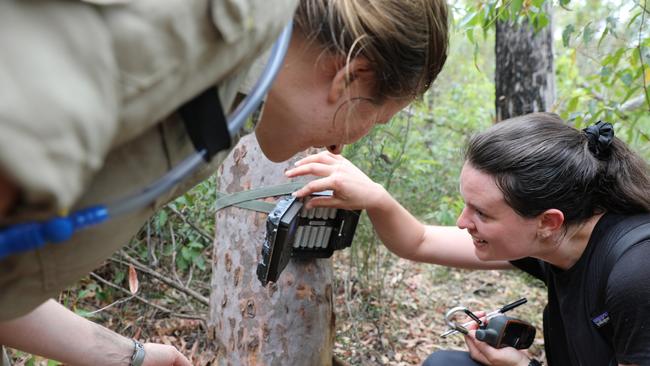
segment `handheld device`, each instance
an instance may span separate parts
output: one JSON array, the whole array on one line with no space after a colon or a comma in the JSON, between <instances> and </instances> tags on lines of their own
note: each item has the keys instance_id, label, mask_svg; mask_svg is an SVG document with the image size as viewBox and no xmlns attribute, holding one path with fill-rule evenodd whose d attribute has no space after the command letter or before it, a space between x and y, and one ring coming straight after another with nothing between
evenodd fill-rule
<instances>
[{"instance_id":1,"label":"handheld device","mask_svg":"<svg viewBox=\"0 0 650 366\"><path fill-rule=\"evenodd\" d=\"M487 343L495 348L512 347L518 349L526 349L530 347L534 340L536 332L536 328L529 323L520 319L514 318L501 314L491 318L487 323L480 326L476 331L476 339Z\"/></svg>"},{"instance_id":2,"label":"handheld device","mask_svg":"<svg viewBox=\"0 0 650 366\"><path fill-rule=\"evenodd\" d=\"M467 308L461 306L450 309L445 315L445 321L451 329L440 335L443 337L459 332L463 334L468 334L467 327L475 322L480 326L476 331L476 338L481 341L485 342L496 348L502 348L508 346L518 349L526 349L530 347L534 340L536 332L536 328L526 321L504 315L504 313L517 307L527 302L527 298L522 298L508 304L493 312L486 314L486 322L481 321L478 317ZM457 313L464 313L470 317L472 321L462 324L458 324L452 320Z\"/></svg>"},{"instance_id":3,"label":"handheld device","mask_svg":"<svg viewBox=\"0 0 650 366\"><path fill-rule=\"evenodd\" d=\"M257 276L264 287L270 281L276 282L291 258L329 258L335 250L340 250L351 246L361 211L355 211L330 208L316 208L306 209L302 200L295 197L287 197L280 200L268 216L266 224L266 234L257 268ZM315 196L332 195L331 190L314 194Z\"/></svg>"}]
</instances>

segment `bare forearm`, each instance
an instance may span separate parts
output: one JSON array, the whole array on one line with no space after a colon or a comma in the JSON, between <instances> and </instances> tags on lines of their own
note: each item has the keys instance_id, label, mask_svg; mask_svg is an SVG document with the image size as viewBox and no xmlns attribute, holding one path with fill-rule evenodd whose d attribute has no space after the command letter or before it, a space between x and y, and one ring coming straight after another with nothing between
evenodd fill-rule
<instances>
[{"instance_id":1,"label":"bare forearm","mask_svg":"<svg viewBox=\"0 0 650 366\"><path fill-rule=\"evenodd\" d=\"M401 257L418 261L423 261L417 254L419 248L422 244L425 232L425 226L411 214L388 193L383 188L379 188L382 192L381 199L377 200L378 204L376 207L370 207L366 210L377 234L387 248L392 252Z\"/></svg>"},{"instance_id":2,"label":"bare forearm","mask_svg":"<svg viewBox=\"0 0 650 366\"><path fill-rule=\"evenodd\" d=\"M473 243L470 235L457 227L425 225L412 215L382 188L383 192L375 205L367 209L368 214L378 235L386 247L398 256L415 261L424 262L459 268L478 269L507 269L513 267L507 261L482 261L475 255Z\"/></svg>"},{"instance_id":3,"label":"bare forearm","mask_svg":"<svg viewBox=\"0 0 650 366\"><path fill-rule=\"evenodd\" d=\"M131 340L75 314L53 300L49 300L27 315L7 322L0 322L0 344L63 362L70 365L129 365L130 359L133 352L133 344Z\"/></svg>"}]
</instances>

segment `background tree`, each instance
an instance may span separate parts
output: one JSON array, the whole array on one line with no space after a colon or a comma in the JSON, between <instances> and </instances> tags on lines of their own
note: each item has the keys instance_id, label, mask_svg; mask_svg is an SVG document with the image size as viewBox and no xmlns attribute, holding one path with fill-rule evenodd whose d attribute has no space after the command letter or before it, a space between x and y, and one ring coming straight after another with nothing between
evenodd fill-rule
<instances>
[{"instance_id":1,"label":"background tree","mask_svg":"<svg viewBox=\"0 0 650 366\"><path fill-rule=\"evenodd\" d=\"M528 19L524 18L520 21L514 20L496 20L495 50L495 82L496 96L495 101L497 121L533 112L551 111L555 98L555 79L553 63L553 47L551 7L549 2L542 7L545 14L543 26L536 28Z\"/></svg>"}]
</instances>

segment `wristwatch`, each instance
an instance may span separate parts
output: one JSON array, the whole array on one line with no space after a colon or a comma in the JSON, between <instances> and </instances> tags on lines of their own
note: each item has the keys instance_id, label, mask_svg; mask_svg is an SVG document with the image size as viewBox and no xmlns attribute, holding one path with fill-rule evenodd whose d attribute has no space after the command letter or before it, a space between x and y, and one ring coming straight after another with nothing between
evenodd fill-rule
<instances>
[{"instance_id":1,"label":"wristwatch","mask_svg":"<svg viewBox=\"0 0 650 366\"><path fill-rule=\"evenodd\" d=\"M145 358L145 353L144 346L138 341L134 339L133 338L134 346L134 350L133 354L131 358L130 366L140 366L142 365Z\"/></svg>"},{"instance_id":2,"label":"wristwatch","mask_svg":"<svg viewBox=\"0 0 650 366\"><path fill-rule=\"evenodd\" d=\"M533 358L531 358L529 362L528 366L543 366L543 363Z\"/></svg>"}]
</instances>

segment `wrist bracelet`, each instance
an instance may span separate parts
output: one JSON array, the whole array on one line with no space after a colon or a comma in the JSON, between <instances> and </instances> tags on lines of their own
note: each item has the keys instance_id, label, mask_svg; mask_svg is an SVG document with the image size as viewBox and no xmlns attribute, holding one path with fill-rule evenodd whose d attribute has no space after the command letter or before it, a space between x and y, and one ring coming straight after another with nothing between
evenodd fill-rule
<instances>
[{"instance_id":1,"label":"wrist bracelet","mask_svg":"<svg viewBox=\"0 0 650 366\"><path fill-rule=\"evenodd\" d=\"M130 366L140 366L142 365L145 358L145 352L144 347L141 343L134 339L132 339L134 344L134 349L133 354L131 358Z\"/></svg>"},{"instance_id":2,"label":"wrist bracelet","mask_svg":"<svg viewBox=\"0 0 650 366\"><path fill-rule=\"evenodd\" d=\"M543 366L543 363L537 360L538 359L531 358L529 362L528 366Z\"/></svg>"}]
</instances>

